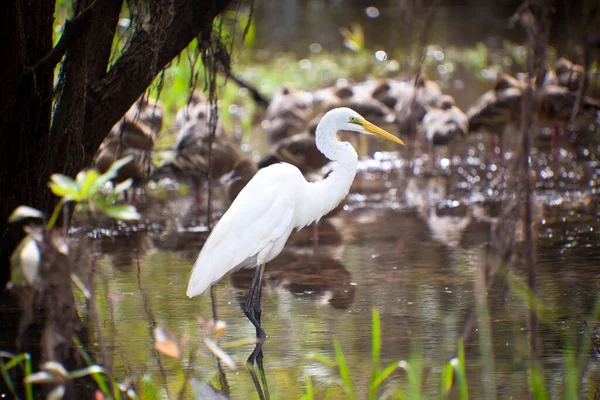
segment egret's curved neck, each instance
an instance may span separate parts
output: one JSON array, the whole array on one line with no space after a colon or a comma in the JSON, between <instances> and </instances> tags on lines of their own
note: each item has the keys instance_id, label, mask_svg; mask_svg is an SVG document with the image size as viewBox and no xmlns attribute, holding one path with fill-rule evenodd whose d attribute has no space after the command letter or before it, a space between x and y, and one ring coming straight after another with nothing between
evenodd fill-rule
<instances>
[{"instance_id":1,"label":"egret's curved neck","mask_svg":"<svg viewBox=\"0 0 600 400\"><path fill-rule=\"evenodd\" d=\"M335 208L344 198L348 193L355 176L356 172L358 157L356 152L350 143L337 141L337 130L339 125L335 118L329 118L327 113L317 127L316 134L316 144L318 149L330 160L336 162L331 173L322 181L312 183L308 183L308 187L306 191L305 206L307 211L305 215L310 216L308 221L302 221L306 225L318 220L324 215Z\"/></svg>"}]
</instances>

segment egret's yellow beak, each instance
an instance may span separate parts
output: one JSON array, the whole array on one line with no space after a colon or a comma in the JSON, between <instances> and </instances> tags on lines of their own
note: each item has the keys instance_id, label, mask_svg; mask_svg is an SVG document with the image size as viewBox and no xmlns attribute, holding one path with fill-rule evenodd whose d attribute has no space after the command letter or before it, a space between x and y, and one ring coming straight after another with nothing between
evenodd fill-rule
<instances>
[{"instance_id":1,"label":"egret's yellow beak","mask_svg":"<svg viewBox=\"0 0 600 400\"><path fill-rule=\"evenodd\" d=\"M365 131L369 133L402 145L406 144L402 140L390 133L366 120L361 121L363 127Z\"/></svg>"}]
</instances>

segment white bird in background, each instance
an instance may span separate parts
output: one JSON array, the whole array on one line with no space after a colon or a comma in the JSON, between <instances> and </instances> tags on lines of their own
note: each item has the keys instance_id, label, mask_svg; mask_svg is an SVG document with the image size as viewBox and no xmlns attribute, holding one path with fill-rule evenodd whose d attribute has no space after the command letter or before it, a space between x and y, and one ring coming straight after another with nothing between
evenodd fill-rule
<instances>
[{"instance_id":1,"label":"white bird in background","mask_svg":"<svg viewBox=\"0 0 600 400\"><path fill-rule=\"evenodd\" d=\"M340 203L347 194L355 177L358 155L350 143L337 141L336 133L342 130L376 135L399 144L404 144L400 139L367 121L356 112L348 108L336 108L326 113L318 124L316 131L316 147L329 159L337 163L330 175L322 181L313 183L307 182L298 168L290 164L280 163L259 170L240 193L214 228L203 247L193 267L186 294L191 297L201 294L225 275L228 271L244 267L257 267L244 308L244 313L256 328L257 346L247 361L250 367L257 361L262 375L262 346L266 336L260 325L261 308L260 302L262 279L265 264L279 255L292 231L316 222Z\"/></svg>"}]
</instances>

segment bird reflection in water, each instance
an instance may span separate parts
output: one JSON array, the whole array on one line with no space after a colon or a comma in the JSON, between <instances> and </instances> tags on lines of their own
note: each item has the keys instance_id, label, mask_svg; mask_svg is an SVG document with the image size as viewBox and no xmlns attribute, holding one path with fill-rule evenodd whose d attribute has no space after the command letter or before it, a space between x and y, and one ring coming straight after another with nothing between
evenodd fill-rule
<instances>
[{"instance_id":1,"label":"bird reflection in water","mask_svg":"<svg viewBox=\"0 0 600 400\"><path fill-rule=\"evenodd\" d=\"M296 297L313 301L318 304L326 304L337 309L348 309L354 301L356 288L352 283L352 278L350 273L341 262L332 257L330 253L324 250L303 252L296 249L284 249L278 257L269 263L269 268L264 271L263 286L266 292L274 292L284 290L289 292ZM237 290L237 298L242 310L246 302L247 294L252 282L254 273L251 269L239 269L231 275L232 284ZM248 369L251 375L255 374L254 370ZM252 380L257 381L254 375Z\"/></svg>"},{"instance_id":2,"label":"bird reflection in water","mask_svg":"<svg viewBox=\"0 0 600 400\"><path fill-rule=\"evenodd\" d=\"M92 241L93 250L94 254L109 255L113 266L118 269L126 270L137 265L139 258L152 250L152 242L146 232L136 231L116 234L99 234L97 240Z\"/></svg>"},{"instance_id":3,"label":"bird reflection in water","mask_svg":"<svg viewBox=\"0 0 600 400\"><path fill-rule=\"evenodd\" d=\"M405 190L405 196L406 202L409 207L415 207L418 211L421 218L427 223L433 239L449 247L454 248L460 244L463 233L472 222L471 212L467 206L456 200L449 200L457 196L448 196L449 186L449 177L437 176L436 177L424 178L414 177L410 179Z\"/></svg>"},{"instance_id":4,"label":"bird reflection in water","mask_svg":"<svg viewBox=\"0 0 600 400\"><path fill-rule=\"evenodd\" d=\"M338 309L348 309L354 300L356 287L352 283L352 276L342 263L334 258L327 251L309 252L305 253L292 249L285 249L279 256L269 264L269 269L265 271L264 283L267 290L274 291L280 289L285 290L297 297L311 300L319 304L327 304ZM234 272L231 276L233 286L239 290L241 305L245 300L245 294L250 286L254 272L249 269L241 269Z\"/></svg>"}]
</instances>

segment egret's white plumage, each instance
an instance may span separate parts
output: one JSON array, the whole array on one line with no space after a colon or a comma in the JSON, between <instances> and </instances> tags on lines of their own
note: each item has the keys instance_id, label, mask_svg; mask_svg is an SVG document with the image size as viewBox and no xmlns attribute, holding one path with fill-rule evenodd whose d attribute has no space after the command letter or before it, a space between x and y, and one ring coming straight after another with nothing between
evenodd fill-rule
<instances>
[{"instance_id":1,"label":"egret's white plumage","mask_svg":"<svg viewBox=\"0 0 600 400\"><path fill-rule=\"evenodd\" d=\"M228 210L218 222L207 240L194 265L187 290L187 296L192 297L202 293L232 269L262 265L276 257L281 251L293 229L299 229L316 221L336 207L347 194L355 176L358 157L353 147L348 142L339 142L336 137L338 130L344 130L372 134L403 144L401 140L370 123L353 110L346 108L337 108L324 115L317 128L316 141L318 149L328 158L337 163L332 173L323 181L312 183L307 182L297 167L284 163L276 164L260 170L239 194Z\"/></svg>"}]
</instances>

